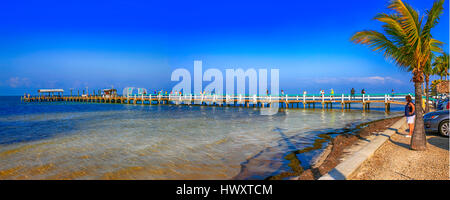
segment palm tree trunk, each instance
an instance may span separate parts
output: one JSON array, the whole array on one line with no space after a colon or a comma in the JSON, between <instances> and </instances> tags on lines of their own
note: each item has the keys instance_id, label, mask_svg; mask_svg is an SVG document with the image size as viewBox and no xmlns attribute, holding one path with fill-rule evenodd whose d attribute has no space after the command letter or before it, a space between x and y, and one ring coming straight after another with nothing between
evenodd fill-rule
<instances>
[{"instance_id":1,"label":"palm tree trunk","mask_svg":"<svg viewBox=\"0 0 450 200\"><path fill-rule=\"evenodd\" d=\"M428 74L425 78L426 88L425 86L426 96L425 112L426 113L430 112L429 111L429 102L428 104L430 95L429 92L429 76Z\"/></svg>"},{"instance_id":2,"label":"palm tree trunk","mask_svg":"<svg viewBox=\"0 0 450 200\"><path fill-rule=\"evenodd\" d=\"M426 144L427 144L424 126L423 116L422 99L422 89L421 85L423 85L419 82L414 82L415 88L415 108L416 106L415 113L416 117L415 118L415 122L413 134L410 145L411 149L421 151L426 150Z\"/></svg>"},{"instance_id":3,"label":"palm tree trunk","mask_svg":"<svg viewBox=\"0 0 450 200\"><path fill-rule=\"evenodd\" d=\"M422 85L422 89L423 93L426 93L426 84L425 86L426 82L424 81Z\"/></svg>"}]
</instances>

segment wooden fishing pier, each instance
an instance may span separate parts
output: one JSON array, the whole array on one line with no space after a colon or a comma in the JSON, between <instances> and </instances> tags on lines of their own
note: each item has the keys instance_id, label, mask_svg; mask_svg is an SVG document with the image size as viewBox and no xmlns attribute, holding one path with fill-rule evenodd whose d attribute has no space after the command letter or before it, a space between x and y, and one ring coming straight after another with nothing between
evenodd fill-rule
<instances>
[{"instance_id":1,"label":"wooden fishing pier","mask_svg":"<svg viewBox=\"0 0 450 200\"><path fill-rule=\"evenodd\" d=\"M23 96L20 101L27 102L76 102L99 103L124 104L137 104L144 105L161 104L184 105L226 106L247 107L270 107L278 102L279 108L311 108L334 109L332 108L351 109L351 105L361 104L363 110L369 110L372 104L384 104L385 111L389 113L391 104L405 105L405 96L410 94L395 94L394 96L387 94L373 94L345 95L343 94L335 96L327 95L286 95L282 96L232 95L216 95L212 94L208 95L179 94L175 95L169 94L165 95L161 94L138 94L122 96L116 95L93 95L73 96L55 95L51 92L46 96L41 95L37 96Z\"/></svg>"}]
</instances>

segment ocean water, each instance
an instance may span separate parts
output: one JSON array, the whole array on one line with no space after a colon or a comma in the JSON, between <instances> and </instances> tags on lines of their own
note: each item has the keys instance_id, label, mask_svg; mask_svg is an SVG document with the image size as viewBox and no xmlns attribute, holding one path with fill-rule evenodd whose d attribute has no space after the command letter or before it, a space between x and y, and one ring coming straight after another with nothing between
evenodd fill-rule
<instances>
[{"instance_id":1,"label":"ocean water","mask_svg":"<svg viewBox=\"0 0 450 200\"><path fill-rule=\"evenodd\" d=\"M402 114L394 111L387 115L382 108L364 112L360 110L348 110L296 109L284 110L273 116L262 116L256 108L160 105L133 105L60 102L56 103L22 103L19 97L0 97L0 179L234 179L263 179L285 172L295 171L290 164L292 160L286 159L290 152L313 146L314 142L325 134L333 136L353 129L357 124ZM321 152L321 148L294 156L301 167L308 168L314 157Z\"/></svg>"}]
</instances>

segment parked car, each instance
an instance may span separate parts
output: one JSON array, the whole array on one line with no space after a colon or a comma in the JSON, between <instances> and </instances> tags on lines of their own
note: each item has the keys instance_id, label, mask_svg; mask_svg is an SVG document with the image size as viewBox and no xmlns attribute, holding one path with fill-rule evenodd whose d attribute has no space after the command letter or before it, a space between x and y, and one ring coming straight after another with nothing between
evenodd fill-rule
<instances>
[{"instance_id":1,"label":"parked car","mask_svg":"<svg viewBox=\"0 0 450 200\"><path fill-rule=\"evenodd\" d=\"M448 99L440 101L439 101L437 106L437 110L445 110L447 105L449 101Z\"/></svg>"},{"instance_id":2,"label":"parked car","mask_svg":"<svg viewBox=\"0 0 450 200\"><path fill-rule=\"evenodd\" d=\"M431 112L424 115L424 120L425 130L428 132L437 132L442 135L448 137L449 135L449 110L441 110L439 111Z\"/></svg>"}]
</instances>

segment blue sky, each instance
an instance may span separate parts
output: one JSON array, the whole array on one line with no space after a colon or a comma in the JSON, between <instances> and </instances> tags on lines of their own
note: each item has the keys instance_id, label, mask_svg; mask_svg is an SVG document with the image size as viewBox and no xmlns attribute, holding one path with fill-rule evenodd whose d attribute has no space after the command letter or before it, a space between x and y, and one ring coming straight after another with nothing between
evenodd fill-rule
<instances>
[{"instance_id":1,"label":"blue sky","mask_svg":"<svg viewBox=\"0 0 450 200\"><path fill-rule=\"evenodd\" d=\"M354 32L366 29L380 30L381 24L372 19L378 13L386 11L387 0L341 0L316 1L176 1L167 2L147 1L3 1L0 10L0 95L21 95L25 92L33 93L40 88L80 88L100 89L113 86L120 89L127 86L144 87L150 89L169 89L177 83L170 81L171 72L177 68L193 69L193 60L203 60L203 69L216 68L223 70L227 68L280 68L280 87L289 93L297 93L306 89L310 93L317 93L321 89L328 91L332 87L336 93L348 92L352 86L359 92L364 87L368 93L386 92L394 89L398 92L413 92L413 87L410 81L410 74L399 69L393 64L388 62L379 54L372 52L366 47L353 44L348 40ZM448 52L449 34L449 5L446 1L444 13L438 26L433 33L434 37L446 43L445 48ZM422 13L431 7L433 0L405 0Z\"/></svg>"}]
</instances>

